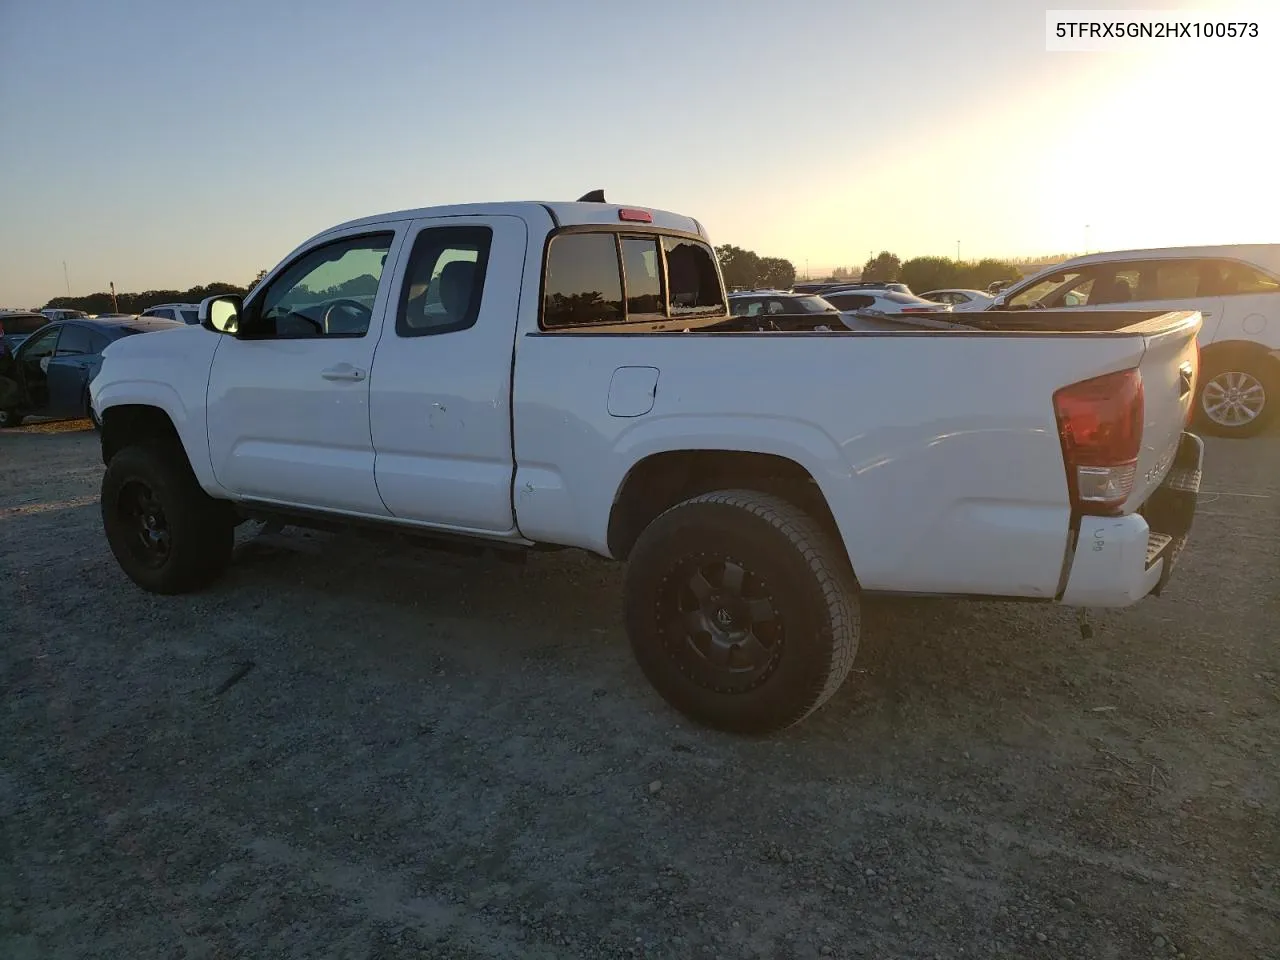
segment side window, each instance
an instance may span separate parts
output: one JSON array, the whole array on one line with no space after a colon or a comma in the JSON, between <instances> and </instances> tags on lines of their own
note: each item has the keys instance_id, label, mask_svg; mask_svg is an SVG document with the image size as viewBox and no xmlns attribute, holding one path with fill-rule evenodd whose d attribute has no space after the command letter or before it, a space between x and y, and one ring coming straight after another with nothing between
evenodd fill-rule
<instances>
[{"instance_id":1,"label":"side window","mask_svg":"<svg viewBox=\"0 0 1280 960\"><path fill-rule=\"evenodd\" d=\"M558 235L550 243L547 261L543 310L543 326L549 329L579 326L589 324L622 322L624 315L617 243L613 233L582 233Z\"/></svg>"},{"instance_id":2,"label":"side window","mask_svg":"<svg viewBox=\"0 0 1280 960\"><path fill-rule=\"evenodd\" d=\"M639 319L644 315L651 315L656 319L665 319L664 299L662 293L660 253L656 237L625 237L621 239L628 319Z\"/></svg>"},{"instance_id":3,"label":"side window","mask_svg":"<svg viewBox=\"0 0 1280 960\"><path fill-rule=\"evenodd\" d=\"M1205 262L1189 259L1177 259L1154 262L1143 266L1140 284L1135 299L1146 301L1181 300L1193 298L1202 293L1201 278L1205 271Z\"/></svg>"},{"instance_id":4,"label":"side window","mask_svg":"<svg viewBox=\"0 0 1280 960\"><path fill-rule=\"evenodd\" d=\"M422 336L464 330L474 325L479 313L492 240L492 229L481 226L425 228L416 239L406 272L396 322L396 333L403 337Z\"/></svg>"},{"instance_id":5,"label":"side window","mask_svg":"<svg viewBox=\"0 0 1280 960\"><path fill-rule=\"evenodd\" d=\"M56 328L32 335L22 346L22 355L24 362L52 356L54 353L60 328Z\"/></svg>"},{"instance_id":6,"label":"side window","mask_svg":"<svg viewBox=\"0 0 1280 960\"><path fill-rule=\"evenodd\" d=\"M1219 265L1220 289L1222 295L1253 295L1280 292L1280 283L1259 270L1245 264L1233 261L1220 261Z\"/></svg>"},{"instance_id":7,"label":"side window","mask_svg":"<svg viewBox=\"0 0 1280 960\"><path fill-rule=\"evenodd\" d=\"M268 286L251 318L249 336L288 339L330 336L361 337L367 334L387 254L394 235L388 232L341 240L310 250L285 270Z\"/></svg>"},{"instance_id":8,"label":"side window","mask_svg":"<svg viewBox=\"0 0 1280 960\"><path fill-rule=\"evenodd\" d=\"M706 243L664 235L663 242L667 263L670 309L672 316L724 311L724 301L714 256Z\"/></svg>"},{"instance_id":9,"label":"side window","mask_svg":"<svg viewBox=\"0 0 1280 960\"><path fill-rule=\"evenodd\" d=\"M62 328L62 333L57 343L56 356L84 356L94 353L90 331L83 327L74 324L70 324Z\"/></svg>"},{"instance_id":10,"label":"side window","mask_svg":"<svg viewBox=\"0 0 1280 960\"><path fill-rule=\"evenodd\" d=\"M1124 304L1137 299L1137 293L1141 285L1142 270L1136 265L1125 265L1110 268L1099 273L1087 293L1082 293L1083 301L1080 305L1103 305Z\"/></svg>"}]
</instances>

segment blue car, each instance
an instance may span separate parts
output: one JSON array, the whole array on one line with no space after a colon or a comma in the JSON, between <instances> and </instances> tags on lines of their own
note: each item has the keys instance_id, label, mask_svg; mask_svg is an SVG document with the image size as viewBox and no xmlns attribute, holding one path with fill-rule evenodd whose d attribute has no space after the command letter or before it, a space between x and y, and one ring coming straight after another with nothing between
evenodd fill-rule
<instances>
[{"instance_id":1,"label":"blue car","mask_svg":"<svg viewBox=\"0 0 1280 960\"><path fill-rule=\"evenodd\" d=\"M89 405L88 388L101 366L102 352L111 342L130 335L184 327L181 322L148 318L115 317L57 321L45 324L17 347L0 358L0 427L16 427L28 416L67 418L94 417Z\"/></svg>"}]
</instances>

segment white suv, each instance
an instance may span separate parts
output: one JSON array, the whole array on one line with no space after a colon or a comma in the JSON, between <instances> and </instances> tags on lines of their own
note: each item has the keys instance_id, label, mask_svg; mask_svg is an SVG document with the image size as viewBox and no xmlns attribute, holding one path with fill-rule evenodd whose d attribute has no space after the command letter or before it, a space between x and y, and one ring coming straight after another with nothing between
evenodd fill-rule
<instances>
[{"instance_id":1,"label":"white suv","mask_svg":"<svg viewBox=\"0 0 1280 960\"><path fill-rule=\"evenodd\" d=\"M998 296L990 309L1071 308L1093 311L1127 309L1199 310L1204 318L1199 341L1203 356L1195 409L1203 430L1223 436L1246 437L1261 431L1280 408L1280 244L1150 249L1093 254L1065 261L1021 281Z\"/></svg>"},{"instance_id":2,"label":"white suv","mask_svg":"<svg viewBox=\"0 0 1280 960\"><path fill-rule=\"evenodd\" d=\"M199 324L198 315L199 304L185 303L168 303L146 308L139 316L181 321L191 325Z\"/></svg>"}]
</instances>

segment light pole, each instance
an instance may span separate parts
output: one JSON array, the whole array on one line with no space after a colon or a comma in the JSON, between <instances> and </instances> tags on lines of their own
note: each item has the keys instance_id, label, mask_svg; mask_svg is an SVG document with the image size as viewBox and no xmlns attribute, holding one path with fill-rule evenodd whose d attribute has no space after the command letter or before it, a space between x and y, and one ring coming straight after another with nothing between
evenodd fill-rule
<instances>
[{"instance_id":1,"label":"light pole","mask_svg":"<svg viewBox=\"0 0 1280 960\"><path fill-rule=\"evenodd\" d=\"M1090 225L1086 224L1084 228L1084 253L1088 255L1089 249L1089 235Z\"/></svg>"},{"instance_id":2,"label":"light pole","mask_svg":"<svg viewBox=\"0 0 1280 960\"><path fill-rule=\"evenodd\" d=\"M957 255L956 259L957 263L961 263L961 241L957 239Z\"/></svg>"},{"instance_id":3,"label":"light pole","mask_svg":"<svg viewBox=\"0 0 1280 960\"><path fill-rule=\"evenodd\" d=\"M64 260L62 263L64 270L64 280L66 288L67 296L70 297L69 275L66 261Z\"/></svg>"}]
</instances>

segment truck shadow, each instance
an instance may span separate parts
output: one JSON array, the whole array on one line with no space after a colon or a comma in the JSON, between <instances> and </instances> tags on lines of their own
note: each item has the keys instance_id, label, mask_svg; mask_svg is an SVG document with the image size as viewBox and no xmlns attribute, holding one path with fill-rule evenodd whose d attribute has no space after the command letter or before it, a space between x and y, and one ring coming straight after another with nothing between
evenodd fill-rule
<instances>
[{"instance_id":1,"label":"truck shadow","mask_svg":"<svg viewBox=\"0 0 1280 960\"><path fill-rule=\"evenodd\" d=\"M371 669L405 670L416 658L433 664L442 658L470 671L504 671L515 661L559 664L567 680L594 687L622 685L628 697L649 698L648 686L632 661L622 623L623 566L571 551L531 556L522 566L492 558L461 557L404 545L289 530L277 539L280 546L243 549L225 589L290 595L290 621L342 619L362 626L345 641L317 630L318 642L360 647ZM868 598L863 605L863 639L851 678L823 710L786 737L848 737L851 730L923 713L950 724L956 712L997 710L1064 672L1060 657L1081 640L1072 613L1046 605L919 599Z\"/></svg>"}]
</instances>

